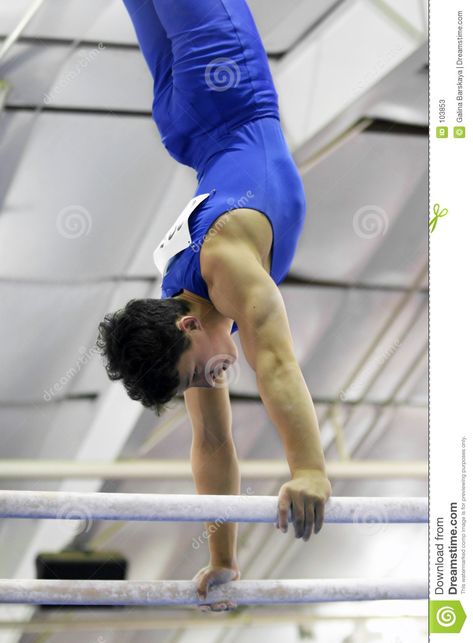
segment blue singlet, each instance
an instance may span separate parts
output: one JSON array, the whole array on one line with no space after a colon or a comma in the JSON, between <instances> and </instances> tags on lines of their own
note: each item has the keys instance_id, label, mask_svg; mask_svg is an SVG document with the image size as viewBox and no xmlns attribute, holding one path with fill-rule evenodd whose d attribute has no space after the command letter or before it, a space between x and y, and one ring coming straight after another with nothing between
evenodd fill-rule
<instances>
[{"instance_id":1,"label":"blue singlet","mask_svg":"<svg viewBox=\"0 0 473 643\"><path fill-rule=\"evenodd\" d=\"M244 0L124 0L133 22L140 46L154 79L153 116L166 149L175 160L196 169L198 184L194 194L211 193L209 198L199 205L189 218L192 246L178 253L168 264L162 283L162 297L173 297L185 289L209 300L207 287L200 270L200 250L208 230L217 218L236 208L249 208L263 213L271 223L273 232L272 257L270 275L278 285L289 271L304 223L306 203L302 182L287 145L279 121L278 98L272 79L266 54L250 11ZM234 323L232 332L238 329Z\"/></svg>"}]
</instances>

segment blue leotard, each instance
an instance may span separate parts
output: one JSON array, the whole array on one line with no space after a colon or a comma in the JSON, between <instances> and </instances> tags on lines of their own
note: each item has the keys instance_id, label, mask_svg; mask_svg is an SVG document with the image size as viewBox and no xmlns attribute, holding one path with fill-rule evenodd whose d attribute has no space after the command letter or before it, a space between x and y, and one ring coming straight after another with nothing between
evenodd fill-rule
<instances>
[{"instance_id":1,"label":"blue leotard","mask_svg":"<svg viewBox=\"0 0 473 643\"><path fill-rule=\"evenodd\" d=\"M176 160L195 169L198 183L195 194L211 193L209 198L199 205L189 218L192 246L178 253L169 263L163 278L161 297L172 297L185 289L209 300L208 290L200 269L200 250L211 225L222 215L236 208L249 208L263 213L272 224L273 236L270 275L278 285L289 271L304 223L306 207L303 185L286 143L279 120L278 99L264 48L245 0L124 0L133 22L140 46L154 79L153 116L165 147Z\"/></svg>"}]
</instances>

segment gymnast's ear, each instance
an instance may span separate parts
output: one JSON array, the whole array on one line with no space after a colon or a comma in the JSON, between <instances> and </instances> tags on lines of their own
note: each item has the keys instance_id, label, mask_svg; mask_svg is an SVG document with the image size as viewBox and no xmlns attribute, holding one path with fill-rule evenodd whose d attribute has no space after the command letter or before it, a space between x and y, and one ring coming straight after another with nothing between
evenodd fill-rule
<instances>
[{"instance_id":1,"label":"gymnast's ear","mask_svg":"<svg viewBox=\"0 0 473 643\"><path fill-rule=\"evenodd\" d=\"M202 325L199 319L192 315L185 315L177 321L177 325L179 329L185 332L193 330L202 330Z\"/></svg>"}]
</instances>

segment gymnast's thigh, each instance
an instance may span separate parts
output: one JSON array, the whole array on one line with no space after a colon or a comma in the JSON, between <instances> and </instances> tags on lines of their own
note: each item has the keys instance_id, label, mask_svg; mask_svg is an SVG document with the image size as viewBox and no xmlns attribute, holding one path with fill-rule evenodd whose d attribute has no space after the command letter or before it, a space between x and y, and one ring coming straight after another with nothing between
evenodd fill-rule
<instances>
[{"instance_id":1,"label":"gymnast's thigh","mask_svg":"<svg viewBox=\"0 0 473 643\"><path fill-rule=\"evenodd\" d=\"M173 60L173 95L164 104L177 115L176 127L190 134L200 134L219 127L223 129L260 115L277 114L277 96L273 83L266 54L251 13L244 0L161 0L154 0L155 9L172 44Z\"/></svg>"},{"instance_id":2,"label":"gymnast's thigh","mask_svg":"<svg viewBox=\"0 0 473 643\"><path fill-rule=\"evenodd\" d=\"M123 0L134 27L138 42L143 55L153 77L155 94L163 91L172 81L172 67L173 59L171 43L157 14L152 0Z\"/></svg>"}]
</instances>

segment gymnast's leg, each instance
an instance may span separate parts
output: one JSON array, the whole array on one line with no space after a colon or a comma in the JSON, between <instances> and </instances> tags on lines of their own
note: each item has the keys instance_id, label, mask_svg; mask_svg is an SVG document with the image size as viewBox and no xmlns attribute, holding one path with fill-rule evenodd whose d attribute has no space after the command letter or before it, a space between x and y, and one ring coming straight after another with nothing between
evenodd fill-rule
<instances>
[{"instance_id":1,"label":"gymnast's leg","mask_svg":"<svg viewBox=\"0 0 473 643\"><path fill-rule=\"evenodd\" d=\"M277 93L274 87L267 57L252 16L245 0L124 0L134 26L140 46L154 79L153 117L159 129L162 142L173 158L198 170L215 151L224 151L225 147L219 141L231 130L256 118L278 115Z\"/></svg>"},{"instance_id":2,"label":"gymnast's leg","mask_svg":"<svg viewBox=\"0 0 473 643\"><path fill-rule=\"evenodd\" d=\"M173 64L172 69L173 95L171 107L174 111L178 126L183 133L192 136L220 128L227 129L258 116L277 115L277 98L266 53L252 16L245 0L153 0L157 15L172 45Z\"/></svg>"},{"instance_id":3,"label":"gymnast's leg","mask_svg":"<svg viewBox=\"0 0 473 643\"><path fill-rule=\"evenodd\" d=\"M172 82L172 66L173 60L171 44L155 10L152 0L123 0L132 21L135 30L139 45L154 80L155 93L163 92Z\"/></svg>"}]
</instances>

